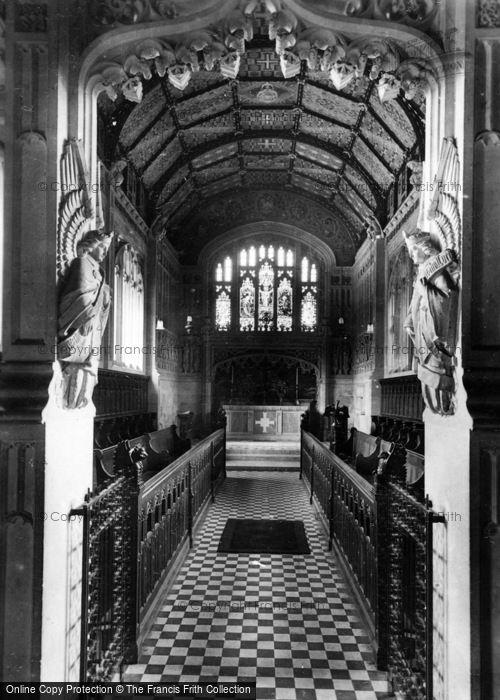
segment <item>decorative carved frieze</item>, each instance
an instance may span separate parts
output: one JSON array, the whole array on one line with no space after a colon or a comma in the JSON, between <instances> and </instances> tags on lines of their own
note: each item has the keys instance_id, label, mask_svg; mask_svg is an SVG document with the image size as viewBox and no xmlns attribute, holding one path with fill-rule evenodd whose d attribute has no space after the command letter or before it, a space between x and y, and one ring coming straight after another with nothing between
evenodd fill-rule
<instances>
[{"instance_id":1,"label":"decorative carved frieze","mask_svg":"<svg viewBox=\"0 0 500 700\"><path fill-rule=\"evenodd\" d=\"M477 0L477 27L482 28L500 27L500 4L499 0Z\"/></svg>"},{"instance_id":2,"label":"decorative carved frieze","mask_svg":"<svg viewBox=\"0 0 500 700\"><path fill-rule=\"evenodd\" d=\"M47 31L48 0L40 0L37 2L31 2L28 0L15 0L15 31L21 33L46 33Z\"/></svg>"},{"instance_id":3,"label":"decorative carved frieze","mask_svg":"<svg viewBox=\"0 0 500 700\"><path fill-rule=\"evenodd\" d=\"M349 0L346 4L346 14L367 19L372 19L402 23L419 29L424 31L429 27L437 12L439 2L436 0L400 0L397 2L387 2L387 0Z\"/></svg>"},{"instance_id":4,"label":"decorative carved frieze","mask_svg":"<svg viewBox=\"0 0 500 700\"><path fill-rule=\"evenodd\" d=\"M364 37L353 40L323 27L309 27L298 32L298 19L279 2L273 12L268 2L268 36L275 41L275 51L280 63L282 75L287 79L297 76L304 69L327 73L333 85L340 91L367 72L370 79L376 81L380 99L384 102L398 98L402 89L413 98L420 92L425 91L428 80L434 73L436 66L422 57L405 56L395 42L382 37ZM225 78L236 78L240 68L240 57L247 52L247 43L253 40L253 8L231 11L223 22L206 30L197 31L179 40L148 39L126 49L125 58L121 55L112 60L108 55L96 72L101 74L103 88L111 99L116 99L119 91L130 101L141 102L143 94L142 81L151 79L152 75L165 76L174 87L181 91L186 89L194 72L218 70ZM109 0L97 0L93 5L94 15L100 25L133 24L162 18L148 0L122 0L116 3ZM412 5L426 5L424 11L415 10L416 16L428 15L434 3L420 1ZM408 18L414 14L408 6L401 18L393 18L411 24Z\"/></svg>"}]
</instances>

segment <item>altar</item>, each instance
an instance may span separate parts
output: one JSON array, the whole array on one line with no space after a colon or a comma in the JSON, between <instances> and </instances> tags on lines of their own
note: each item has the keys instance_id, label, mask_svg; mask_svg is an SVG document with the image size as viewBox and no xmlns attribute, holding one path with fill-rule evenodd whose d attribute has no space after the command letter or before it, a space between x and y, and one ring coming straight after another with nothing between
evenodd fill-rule
<instances>
[{"instance_id":1,"label":"altar","mask_svg":"<svg viewBox=\"0 0 500 700\"><path fill-rule=\"evenodd\" d=\"M284 440L297 441L300 436L300 427L301 415L309 408L308 403L296 405L246 405L224 404L223 408L227 416L227 440L252 440L273 441Z\"/></svg>"}]
</instances>

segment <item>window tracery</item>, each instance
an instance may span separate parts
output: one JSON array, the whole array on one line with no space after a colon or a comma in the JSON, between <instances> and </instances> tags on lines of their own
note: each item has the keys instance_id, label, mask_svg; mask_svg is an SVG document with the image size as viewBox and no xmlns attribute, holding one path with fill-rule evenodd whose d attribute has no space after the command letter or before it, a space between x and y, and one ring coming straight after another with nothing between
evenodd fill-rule
<instances>
[{"instance_id":1,"label":"window tracery","mask_svg":"<svg viewBox=\"0 0 500 700\"><path fill-rule=\"evenodd\" d=\"M307 256L300 257L292 247L279 244L263 245L265 244L247 246L217 262L215 266L215 326L218 331L238 330L242 332L290 332L294 330L313 332L317 326L318 280L318 265Z\"/></svg>"}]
</instances>

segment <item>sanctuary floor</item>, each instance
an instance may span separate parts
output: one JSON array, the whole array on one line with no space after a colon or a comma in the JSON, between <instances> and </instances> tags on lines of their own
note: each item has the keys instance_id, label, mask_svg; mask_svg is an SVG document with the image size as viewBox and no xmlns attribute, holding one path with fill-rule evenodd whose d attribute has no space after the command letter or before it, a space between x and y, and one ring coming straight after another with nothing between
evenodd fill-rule
<instances>
[{"instance_id":1,"label":"sanctuary floor","mask_svg":"<svg viewBox=\"0 0 500 700\"><path fill-rule=\"evenodd\" d=\"M194 545L173 586L167 595L140 652L139 664L127 667L123 680L146 682L257 681L257 698L279 700L372 700L391 697L386 675L376 670L372 648L349 591L332 553L328 552L326 537L298 474L289 472L240 471L229 476L218 493L195 540ZM311 551L310 555L285 555L219 554L217 548L226 519L235 518L275 518L303 520Z\"/></svg>"}]
</instances>

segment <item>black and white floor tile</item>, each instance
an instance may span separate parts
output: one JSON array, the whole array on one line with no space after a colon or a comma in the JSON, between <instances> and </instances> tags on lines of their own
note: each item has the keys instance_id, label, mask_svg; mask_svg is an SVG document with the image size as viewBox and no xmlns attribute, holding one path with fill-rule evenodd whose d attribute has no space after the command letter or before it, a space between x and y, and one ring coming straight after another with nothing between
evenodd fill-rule
<instances>
[{"instance_id":1,"label":"black and white floor tile","mask_svg":"<svg viewBox=\"0 0 500 700\"><path fill-rule=\"evenodd\" d=\"M257 698L279 700L372 700L391 697L385 674L376 670L372 648L333 554L327 551L327 542L303 484L297 474L282 472L238 472L238 478L229 477L219 492L196 539L192 550L168 594L141 650L138 664L127 668L124 680L146 682L257 681ZM226 520L233 517L249 518L303 519L311 551L310 555L283 555L219 554L217 548Z\"/></svg>"}]
</instances>

